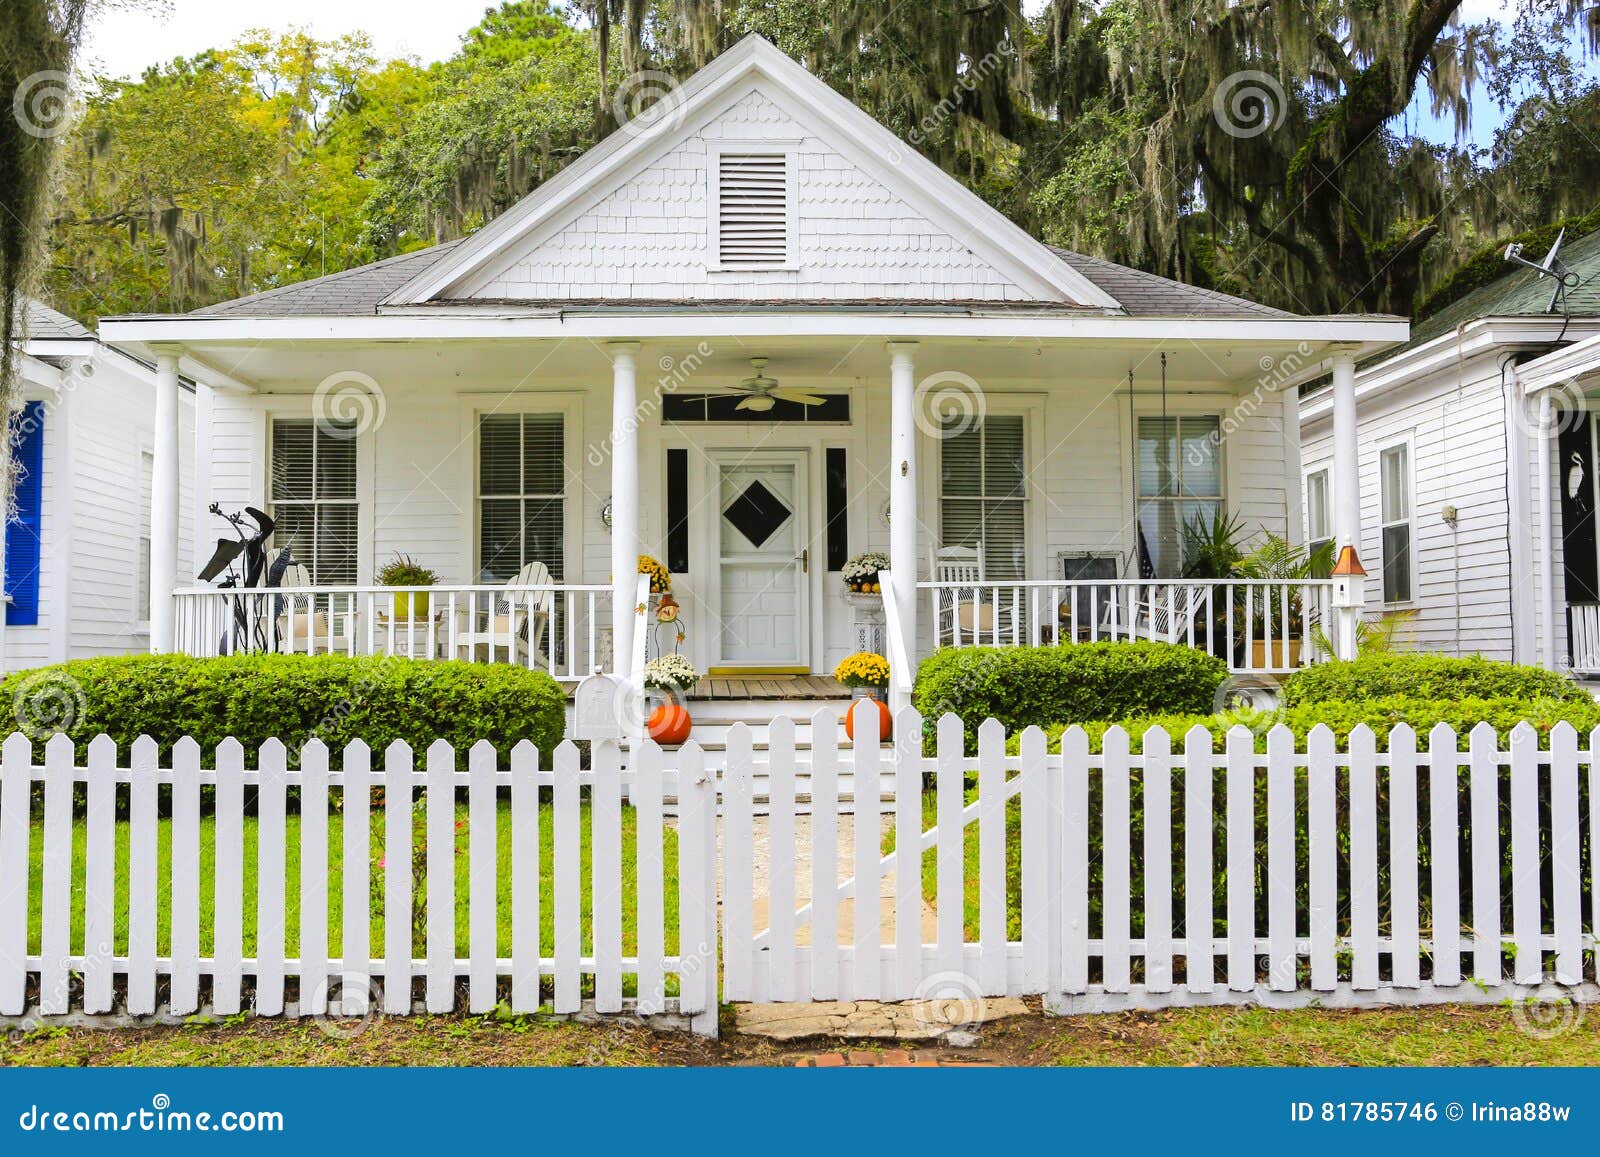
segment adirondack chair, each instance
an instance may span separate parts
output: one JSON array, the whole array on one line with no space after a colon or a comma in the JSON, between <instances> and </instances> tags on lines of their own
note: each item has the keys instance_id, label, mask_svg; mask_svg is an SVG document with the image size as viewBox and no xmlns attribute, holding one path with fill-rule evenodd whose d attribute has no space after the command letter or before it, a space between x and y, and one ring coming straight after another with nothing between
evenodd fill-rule
<instances>
[{"instance_id":1,"label":"adirondack chair","mask_svg":"<svg viewBox=\"0 0 1600 1157\"><path fill-rule=\"evenodd\" d=\"M959 584L955 589L940 589L935 624L936 638L977 642L992 640L998 623L1003 631L1010 615L998 611L993 603L983 601L984 593L981 588L984 578L983 546L981 542L975 547L936 547L931 551L930 568L935 582ZM971 587L970 593L962 588Z\"/></svg>"},{"instance_id":2,"label":"adirondack chair","mask_svg":"<svg viewBox=\"0 0 1600 1157\"><path fill-rule=\"evenodd\" d=\"M532 562L523 567L516 576L507 582L504 595L492 596L481 594L467 597L468 605L457 605L454 641L455 657L478 661L526 662L531 651L536 667L548 663L548 637L554 616L554 581L548 568L543 562ZM547 588L530 592L529 587Z\"/></svg>"},{"instance_id":3,"label":"adirondack chair","mask_svg":"<svg viewBox=\"0 0 1600 1157\"><path fill-rule=\"evenodd\" d=\"M314 597L307 593L292 593L314 586L306 566L295 564L284 569L276 597L275 641L278 652L306 654L350 653L356 633L354 625L357 612L351 608L342 613L333 613L331 621L328 609L316 609Z\"/></svg>"}]
</instances>

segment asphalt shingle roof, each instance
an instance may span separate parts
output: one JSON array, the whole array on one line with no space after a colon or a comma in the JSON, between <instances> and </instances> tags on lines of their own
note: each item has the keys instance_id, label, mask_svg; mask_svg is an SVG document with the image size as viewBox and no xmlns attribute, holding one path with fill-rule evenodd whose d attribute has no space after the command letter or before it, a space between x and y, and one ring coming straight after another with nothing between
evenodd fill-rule
<instances>
[{"instance_id":1,"label":"asphalt shingle roof","mask_svg":"<svg viewBox=\"0 0 1600 1157\"><path fill-rule=\"evenodd\" d=\"M453 241L326 276L220 303L194 311L195 316L271 317L321 316L372 316L385 298L441 260L461 242Z\"/></svg>"},{"instance_id":2,"label":"asphalt shingle roof","mask_svg":"<svg viewBox=\"0 0 1600 1157\"><path fill-rule=\"evenodd\" d=\"M445 258L461 242L455 241L315 279L202 308L194 315L216 317L371 316L389 295ZM1054 250L1066 263L1121 303L1130 316L1265 318L1293 316L1281 310L1065 250ZM646 306L662 304L618 300L609 304ZM705 304L686 299L684 305Z\"/></svg>"},{"instance_id":3,"label":"asphalt shingle roof","mask_svg":"<svg viewBox=\"0 0 1600 1157\"><path fill-rule=\"evenodd\" d=\"M1508 272L1503 276L1476 289L1414 325L1409 346L1426 342L1454 330L1458 325L1485 317L1542 316L1561 312L1548 310L1555 286L1553 280L1523 266L1508 266ZM1570 271L1578 276L1580 284L1566 293L1566 310L1574 317L1600 317L1600 230L1562 246L1559 255ZM1543 252L1524 255L1536 263L1544 258Z\"/></svg>"},{"instance_id":4,"label":"asphalt shingle roof","mask_svg":"<svg viewBox=\"0 0 1600 1157\"><path fill-rule=\"evenodd\" d=\"M24 334L27 339L50 340L72 340L93 339L93 333L77 321L33 298L23 299Z\"/></svg>"}]
</instances>

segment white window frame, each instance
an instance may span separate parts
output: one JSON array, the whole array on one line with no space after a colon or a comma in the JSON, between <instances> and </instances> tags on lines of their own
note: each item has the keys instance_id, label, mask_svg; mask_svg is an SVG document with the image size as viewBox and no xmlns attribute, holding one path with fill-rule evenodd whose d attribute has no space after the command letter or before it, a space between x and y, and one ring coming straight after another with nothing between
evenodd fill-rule
<instances>
[{"instance_id":1,"label":"white window frame","mask_svg":"<svg viewBox=\"0 0 1600 1157\"><path fill-rule=\"evenodd\" d=\"M1414 434L1409 433L1380 442L1377 447L1377 510L1380 601L1384 607L1406 607L1416 604L1419 578L1417 538ZM1407 528L1407 565L1409 594L1403 599L1389 599L1383 584L1388 565L1384 547L1384 531L1402 525ZM1402 475L1406 489L1406 517L1390 522L1384 520L1384 455L1394 450L1404 450L1405 458Z\"/></svg>"},{"instance_id":2,"label":"white window frame","mask_svg":"<svg viewBox=\"0 0 1600 1157\"><path fill-rule=\"evenodd\" d=\"M341 501L353 501L357 508L356 586L372 584L374 463L373 456L373 432L364 430L355 437L356 471L355 498ZM273 443L273 428L276 422L286 420L316 422L316 416L311 397L288 400L275 400L263 410L261 496L257 505L271 513L276 504L272 497ZM307 562L308 572L313 567ZM278 546L274 537L274 550Z\"/></svg>"},{"instance_id":3,"label":"white window frame","mask_svg":"<svg viewBox=\"0 0 1600 1157\"><path fill-rule=\"evenodd\" d=\"M1307 551L1313 551L1317 543L1324 542L1338 543L1333 518L1332 472L1330 463L1320 463L1304 471L1302 479L1302 493L1304 497L1304 537ZM1326 533L1319 535L1315 533L1314 516L1318 511L1313 510L1312 480L1320 475L1323 479L1323 501L1320 512Z\"/></svg>"},{"instance_id":4,"label":"white window frame","mask_svg":"<svg viewBox=\"0 0 1600 1157\"><path fill-rule=\"evenodd\" d=\"M480 417L491 415L534 414L561 414L563 421L563 448L565 483L563 497L563 583L585 583L583 534L585 511L592 504L596 521L605 498L604 491L597 496L584 482L583 473L587 465L583 453L583 396L572 391L529 394L469 394L460 396L463 440L469 451L463 458L461 479L462 491L470 497L462 513L463 556L470 561L470 570L461 580L468 585L478 585L482 569L480 530Z\"/></svg>"},{"instance_id":5,"label":"white window frame","mask_svg":"<svg viewBox=\"0 0 1600 1157\"><path fill-rule=\"evenodd\" d=\"M724 275L776 272L797 272L799 267L798 141L764 139L748 141L729 140L718 143L708 151L707 179L708 235L709 245L706 260L708 273ZM725 265L721 262L720 239L720 178L723 156L727 154L784 156L787 182L786 195L787 215L785 257L782 263Z\"/></svg>"},{"instance_id":6,"label":"white window frame","mask_svg":"<svg viewBox=\"0 0 1600 1157\"><path fill-rule=\"evenodd\" d=\"M1140 509L1146 501L1179 503L1183 502L1216 501L1224 514L1230 513L1230 456L1226 451L1228 413L1212 403L1195 399L1176 399L1164 412L1141 405L1133 413L1129 441L1129 481L1133 506L1129 552L1129 577L1137 577L1139 573L1139 549L1138 545ZM1218 439L1214 446L1218 461L1219 494L1214 495L1175 496L1171 498L1145 497L1139 492L1139 424L1145 420L1163 420L1179 420L1180 453L1182 420L1213 419L1217 422ZM1180 523L1180 552L1182 548L1182 527Z\"/></svg>"},{"instance_id":7,"label":"white window frame","mask_svg":"<svg viewBox=\"0 0 1600 1157\"><path fill-rule=\"evenodd\" d=\"M153 560L153 542L151 525L154 458L153 444L141 440L136 450L135 464L139 490L138 501L138 524L134 542L134 603L133 614L134 630L148 634L150 605L150 566ZM144 469L147 457L150 461L149 473Z\"/></svg>"},{"instance_id":8,"label":"white window frame","mask_svg":"<svg viewBox=\"0 0 1600 1157\"><path fill-rule=\"evenodd\" d=\"M992 392L985 395L984 416L1010 416L1023 418L1024 476L1026 487L1024 502L1024 579L1037 578L1044 574L1047 527L1043 524L1050 497L1041 493L1042 482L1035 471L1045 458L1043 409L1044 399L1041 395ZM931 535L936 537L943 518L943 439L932 431L921 434L919 458L932 467L921 471L921 510L931 512ZM918 562L919 567L928 566L931 551L925 550ZM887 526L887 509L885 505L883 522Z\"/></svg>"}]
</instances>

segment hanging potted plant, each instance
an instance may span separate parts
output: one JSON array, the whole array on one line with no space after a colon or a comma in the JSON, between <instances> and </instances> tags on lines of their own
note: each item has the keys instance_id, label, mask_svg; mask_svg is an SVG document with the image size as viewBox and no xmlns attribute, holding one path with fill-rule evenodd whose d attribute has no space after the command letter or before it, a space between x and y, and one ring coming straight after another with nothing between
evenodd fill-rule
<instances>
[{"instance_id":1,"label":"hanging potted plant","mask_svg":"<svg viewBox=\"0 0 1600 1157\"><path fill-rule=\"evenodd\" d=\"M376 577L379 585L387 587L430 587L436 584L439 576L432 570L417 563L405 555L396 554L395 558L379 570ZM392 614L395 620L404 622L428 618L430 606L430 595L421 591L397 591L392 596Z\"/></svg>"},{"instance_id":2,"label":"hanging potted plant","mask_svg":"<svg viewBox=\"0 0 1600 1157\"><path fill-rule=\"evenodd\" d=\"M890 561L886 554L879 552L865 552L848 559L841 569L841 575L847 587L851 592L872 594L881 593L880 571L888 569Z\"/></svg>"},{"instance_id":3,"label":"hanging potted plant","mask_svg":"<svg viewBox=\"0 0 1600 1157\"><path fill-rule=\"evenodd\" d=\"M892 730L892 716L885 698L890 679L890 668L887 659L880 655L868 652L859 652L844 659L835 669L834 677L853 692L854 699L845 721L847 735L853 740L855 711L858 701L870 699L878 707L880 740L888 738Z\"/></svg>"},{"instance_id":4,"label":"hanging potted plant","mask_svg":"<svg viewBox=\"0 0 1600 1157\"><path fill-rule=\"evenodd\" d=\"M675 746L687 742L693 722L682 698L699 679L700 674L691 662L680 653L657 656L644 665L644 683L647 691L656 693L651 698L663 700L654 705L646 719L646 729L651 738L662 745Z\"/></svg>"}]
</instances>

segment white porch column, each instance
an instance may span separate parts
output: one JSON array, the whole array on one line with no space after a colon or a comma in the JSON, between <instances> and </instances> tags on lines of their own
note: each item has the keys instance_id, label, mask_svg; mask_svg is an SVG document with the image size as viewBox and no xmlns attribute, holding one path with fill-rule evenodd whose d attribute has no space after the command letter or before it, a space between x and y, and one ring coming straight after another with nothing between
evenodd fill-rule
<instances>
[{"instance_id":1,"label":"white porch column","mask_svg":"<svg viewBox=\"0 0 1600 1157\"><path fill-rule=\"evenodd\" d=\"M902 637L914 664L917 651L917 583L920 524L917 499L917 436L916 421L915 342L888 342L887 347L891 361L890 502L890 563ZM897 681L900 686L909 687L916 673L906 670Z\"/></svg>"},{"instance_id":2,"label":"white porch column","mask_svg":"<svg viewBox=\"0 0 1600 1157\"><path fill-rule=\"evenodd\" d=\"M637 342L613 342L607 347L613 361L613 392L611 442L612 492L613 674L629 676L633 644L639 546L639 485L636 368Z\"/></svg>"},{"instance_id":3,"label":"white porch column","mask_svg":"<svg viewBox=\"0 0 1600 1157\"><path fill-rule=\"evenodd\" d=\"M153 652L170 652L175 646L174 628L175 618L173 592L176 587L179 551L179 359L176 352L157 350L150 527L151 537L150 582L150 647Z\"/></svg>"},{"instance_id":4,"label":"white porch column","mask_svg":"<svg viewBox=\"0 0 1600 1157\"><path fill-rule=\"evenodd\" d=\"M1332 475L1334 531L1337 551L1351 545L1359 557L1362 534L1361 528L1357 412L1355 388L1355 351L1346 347L1337 347L1333 356L1332 385L1333 464ZM1362 613L1358 607L1335 610L1339 630L1334 635L1342 660L1355 658L1356 626Z\"/></svg>"}]
</instances>

